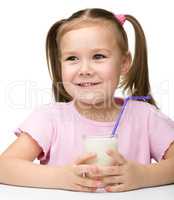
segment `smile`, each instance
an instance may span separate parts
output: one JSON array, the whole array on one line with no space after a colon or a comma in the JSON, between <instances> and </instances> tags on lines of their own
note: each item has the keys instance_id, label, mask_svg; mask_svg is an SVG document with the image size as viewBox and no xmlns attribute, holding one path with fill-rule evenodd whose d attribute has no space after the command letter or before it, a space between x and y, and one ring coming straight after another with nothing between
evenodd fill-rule
<instances>
[{"instance_id":1,"label":"smile","mask_svg":"<svg viewBox=\"0 0 174 200\"><path fill-rule=\"evenodd\" d=\"M75 85L82 87L89 87L97 85L101 83L102 82L91 83L93 82L86 82L82 83L78 83Z\"/></svg>"}]
</instances>

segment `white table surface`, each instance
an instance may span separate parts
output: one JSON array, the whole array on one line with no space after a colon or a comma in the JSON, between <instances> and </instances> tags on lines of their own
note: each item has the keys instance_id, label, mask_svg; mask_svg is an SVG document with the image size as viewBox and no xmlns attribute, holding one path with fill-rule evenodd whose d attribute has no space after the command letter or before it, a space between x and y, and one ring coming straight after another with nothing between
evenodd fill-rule
<instances>
[{"instance_id":1,"label":"white table surface","mask_svg":"<svg viewBox=\"0 0 174 200\"><path fill-rule=\"evenodd\" d=\"M170 185L141 189L132 191L117 193L100 192L96 193L78 192L69 191L52 189L29 188L25 187L20 187L5 185L1 185L0 183L0 199L3 200L40 200L38 199L45 200L97 200L146 200L150 199L157 198L157 200L174 200L174 184Z\"/></svg>"}]
</instances>

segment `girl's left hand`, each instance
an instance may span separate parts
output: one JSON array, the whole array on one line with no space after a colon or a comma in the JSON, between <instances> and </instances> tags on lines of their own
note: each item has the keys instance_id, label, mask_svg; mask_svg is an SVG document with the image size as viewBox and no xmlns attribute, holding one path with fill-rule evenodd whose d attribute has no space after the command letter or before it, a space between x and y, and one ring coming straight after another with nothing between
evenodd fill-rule
<instances>
[{"instance_id":1,"label":"girl's left hand","mask_svg":"<svg viewBox=\"0 0 174 200\"><path fill-rule=\"evenodd\" d=\"M146 185L145 184L144 180L146 175L145 172L145 165L140 164L132 161L127 160L117 151L115 151L111 150L107 152L108 155L112 157L112 164L111 166L103 167L99 167L98 176L101 181L103 184L106 191L111 192L120 192L132 190L144 187Z\"/></svg>"}]
</instances>

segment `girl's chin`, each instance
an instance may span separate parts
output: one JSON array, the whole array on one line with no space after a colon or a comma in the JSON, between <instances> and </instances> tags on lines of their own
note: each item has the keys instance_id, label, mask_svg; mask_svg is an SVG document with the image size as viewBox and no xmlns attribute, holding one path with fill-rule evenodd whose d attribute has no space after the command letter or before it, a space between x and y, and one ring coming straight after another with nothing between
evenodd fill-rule
<instances>
[{"instance_id":1,"label":"girl's chin","mask_svg":"<svg viewBox=\"0 0 174 200\"><path fill-rule=\"evenodd\" d=\"M94 106L98 107L99 106L103 106L105 103L104 104L105 100L101 98L96 99L98 98L91 99L87 98L77 98L76 101L78 104L89 106Z\"/></svg>"},{"instance_id":2,"label":"girl's chin","mask_svg":"<svg viewBox=\"0 0 174 200\"><path fill-rule=\"evenodd\" d=\"M102 100L98 101L94 100L96 101L91 101L87 99L79 99L78 102L82 104L93 105L95 105L103 103L103 101Z\"/></svg>"},{"instance_id":3,"label":"girl's chin","mask_svg":"<svg viewBox=\"0 0 174 200\"><path fill-rule=\"evenodd\" d=\"M98 109L99 107L102 108L104 106L105 107L109 106L110 107L112 103L112 97L110 100L110 97L106 95L94 93L90 92L92 93L81 93L76 96L74 96L75 101L79 104L80 104L84 105L83 104L87 106L96 106Z\"/></svg>"}]
</instances>

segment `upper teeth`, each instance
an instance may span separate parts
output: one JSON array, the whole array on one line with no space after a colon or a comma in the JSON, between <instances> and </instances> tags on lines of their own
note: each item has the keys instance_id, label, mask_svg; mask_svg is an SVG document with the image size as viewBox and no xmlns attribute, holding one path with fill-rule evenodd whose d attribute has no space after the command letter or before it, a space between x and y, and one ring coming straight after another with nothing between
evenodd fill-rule
<instances>
[{"instance_id":1,"label":"upper teeth","mask_svg":"<svg viewBox=\"0 0 174 200\"><path fill-rule=\"evenodd\" d=\"M96 84L94 83L81 83L78 85L83 86L88 86Z\"/></svg>"}]
</instances>

